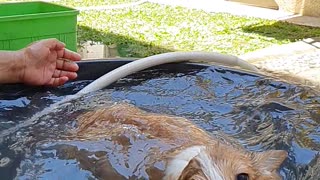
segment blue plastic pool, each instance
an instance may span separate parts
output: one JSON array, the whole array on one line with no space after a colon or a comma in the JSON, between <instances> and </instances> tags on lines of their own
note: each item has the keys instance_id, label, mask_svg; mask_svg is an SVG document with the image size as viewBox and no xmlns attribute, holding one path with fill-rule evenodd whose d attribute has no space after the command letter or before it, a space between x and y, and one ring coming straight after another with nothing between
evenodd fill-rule
<instances>
[{"instance_id":1,"label":"blue plastic pool","mask_svg":"<svg viewBox=\"0 0 320 180\"><path fill-rule=\"evenodd\" d=\"M111 150L115 142L99 141L80 142L67 139L68 130L75 127L75 118L82 112L95 106L107 105L111 102L126 101L147 111L168 114L185 117L191 120L200 127L209 132L214 133L221 131L235 138L246 148L250 150L260 151L270 149L282 149L289 152L289 156L281 168L280 172L284 179L320 179L320 160L319 156L320 144L320 94L310 88L291 84L270 78L221 67L186 63L163 65L143 71L122 79L105 89L89 95L65 105L59 109L39 119L33 125L27 126L13 132L5 132L10 128L19 125L38 112L69 94L74 94L97 77L129 61L97 61L93 62L81 62L78 80L57 88L32 87L20 85L0 85L0 131L10 135L0 136L0 179L95 179L94 170L86 166L91 156L99 154L109 160L111 168L122 177L135 179L140 178L148 178L141 168L138 173L122 160L124 154ZM133 151L129 156L133 156L138 152Z\"/></svg>"}]
</instances>

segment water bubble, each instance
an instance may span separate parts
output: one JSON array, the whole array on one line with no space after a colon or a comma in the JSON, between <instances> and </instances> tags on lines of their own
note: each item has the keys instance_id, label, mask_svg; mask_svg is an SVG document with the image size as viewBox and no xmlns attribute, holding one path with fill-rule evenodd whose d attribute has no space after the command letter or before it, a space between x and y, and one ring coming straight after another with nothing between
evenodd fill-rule
<instances>
[{"instance_id":1,"label":"water bubble","mask_svg":"<svg viewBox=\"0 0 320 180\"><path fill-rule=\"evenodd\" d=\"M4 167L8 165L11 161L10 158L6 157L3 157L0 161L0 167Z\"/></svg>"}]
</instances>

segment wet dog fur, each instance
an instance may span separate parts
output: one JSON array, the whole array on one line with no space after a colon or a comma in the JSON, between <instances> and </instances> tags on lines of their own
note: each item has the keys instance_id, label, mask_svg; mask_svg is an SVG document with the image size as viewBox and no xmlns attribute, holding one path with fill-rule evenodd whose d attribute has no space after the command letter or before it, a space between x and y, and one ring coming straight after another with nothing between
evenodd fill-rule
<instances>
[{"instance_id":1,"label":"wet dog fur","mask_svg":"<svg viewBox=\"0 0 320 180\"><path fill-rule=\"evenodd\" d=\"M274 180L281 179L278 173L278 169L287 156L287 152L280 150L271 150L263 152L249 152L242 147L228 144L222 142L196 126L191 122L184 118L146 112L132 105L121 103L108 107L100 108L96 110L85 113L78 118L78 127L75 133L77 138L90 140L108 137L115 137L124 146L131 144L126 141L121 139L122 136L131 136L142 135L149 139L156 139L160 145L167 145L169 148L160 152L157 150L148 150L148 166L152 169L152 165L160 160L165 160L165 170L160 173L158 171L148 170L147 171L151 179L182 180L186 179L213 180Z\"/></svg>"}]
</instances>

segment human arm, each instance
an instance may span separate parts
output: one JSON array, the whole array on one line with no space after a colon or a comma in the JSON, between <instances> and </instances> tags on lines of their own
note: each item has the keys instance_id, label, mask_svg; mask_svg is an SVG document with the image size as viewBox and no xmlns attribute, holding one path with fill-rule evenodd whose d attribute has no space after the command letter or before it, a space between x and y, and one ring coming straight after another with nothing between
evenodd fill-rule
<instances>
[{"instance_id":1,"label":"human arm","mask_svg":"<svg viewBox=\"0 0 320 180\"><path fill-rule=\"evenodd\" d=\"M21 80L21 73L23 70L23 64L19 63L21 58L21 53L23 52L13 51L0 51L0 82L1 84L12 83L19 83Z\"/></svg>"},{"instance_id":2,"label":"human arm","mask_svg":"<svg viewBox=\"0 0 320 180\"><path fill-rule=\"evenodd\" d=\"M63 84L69 80L75 79L77 76L78 65L73 61L77 61L81 59L80 55L65 48L64 44L56 39L47 39L45 40L41 40L30 45L25 48L18 51L0 51L0 83L23 83L31 85L39 85L58 86Z\"/></svg>"}]
</instances>

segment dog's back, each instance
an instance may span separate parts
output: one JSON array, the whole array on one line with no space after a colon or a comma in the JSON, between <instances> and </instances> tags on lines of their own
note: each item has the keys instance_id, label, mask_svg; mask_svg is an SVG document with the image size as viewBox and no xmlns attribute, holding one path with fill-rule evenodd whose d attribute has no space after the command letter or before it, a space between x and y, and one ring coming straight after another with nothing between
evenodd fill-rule
<instances>
[{"instance_id":1,"label":"dog's back","mask_svg":"<svg viewBox=\"0 0 320 180\"><path fill-rule=\"evenodd\" d=\"M233 180L241 178L258 179L280 179L277 173L279 167L286 156L286 152L282 151L270 151L263 153L254 153L245 151L242 147L230 146L211 136L184 118L145 112L131 105L125 104L118 104L113 106L104 108L89 112L81 116L78 120L78 128L74 135L83 140L89 140L103 138L108 138L122 147L122 151L131 151L138 143L142 144L144 156L144 161L135 165L138 166L144 164L146 172L151 179L217 179ZM133 163L131 168L137 168Z\"/></svg>"},{"instance_id":2,"label":"dog's back","mask_svg":"<svg viewBox=\"0 0 320 180\"><path fill-rule=\"evenodd\" d=\"M95 138L99 136L108 136L119 135L129 133L139 134L148 136L148 138L153 138L159 140L164 143L172 145L176 147L190 145L197 145L209 142L214 140L209 135L184 118L172 116L148 113L128 104L120 104L105 108L104 108L89 112L79 118L79 126L77 135L89 137L91 135Z\"/></svg>"}]
</instances>

